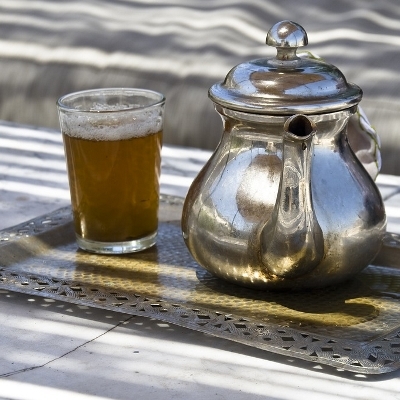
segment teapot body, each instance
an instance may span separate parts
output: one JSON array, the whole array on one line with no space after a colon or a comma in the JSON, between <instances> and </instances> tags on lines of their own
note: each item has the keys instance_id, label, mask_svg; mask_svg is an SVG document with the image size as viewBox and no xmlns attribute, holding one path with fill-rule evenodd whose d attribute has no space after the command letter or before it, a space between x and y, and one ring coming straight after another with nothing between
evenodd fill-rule
<instances>
[{"instance_id":1,"label":"teapot body","mask_svg":"<svg viewBox=\"0 0 400 400\"><path fill-rule=\"evenodd\" d=\"M347 280L367 266L379 252L386 225L386 218L382 198L375 184L349 146L346 133L348 120L355 111L355 107L332 113L307 116L317 125L317 133L313 138L313 150L310 168L310 187L313 211L323 237L322 258L316 267L297 276L279 276L267 269L263 261L260 246L262 231L271 221L275 209L281 185L283 164L283 147L282 132L287 116L263 115L243 112L216 105L216 109L222 118L224 129L220 144L192 184L185 201L182 217L182 232L187 247L197 262L214 275L234 283L259 289L299 289L325 286Z\"/></svg>"}]
</instances>

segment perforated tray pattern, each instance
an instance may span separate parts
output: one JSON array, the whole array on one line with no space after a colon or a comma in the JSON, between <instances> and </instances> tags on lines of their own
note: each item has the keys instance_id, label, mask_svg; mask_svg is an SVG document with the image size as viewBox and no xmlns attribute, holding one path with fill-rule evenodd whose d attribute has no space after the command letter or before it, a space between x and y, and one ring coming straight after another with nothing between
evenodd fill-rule
<instances>
[{"instance_id":1,"label":"perforated tray pattern","mask_svg":"<svg viewBox=\"0 0 400 400\"><path fill-rule=\"evenodd\" d=\"M278 292L256 291L239 287L217 279L201 268L190 256L182 239L178 220L181 211L182 199L164 196L161 200L158 246L140 253L118 256L104 256L89 254L78 249L74 239L70 209L66 208L0 232L0 288L126 313L150 317L269 351L364 374L378 374L392 371L400 368L400 268L371 265L353 280L339 287L303 292ZM399 238L388 234L387 243L392 259L399 248Z\"/></svg>"}]
</instances>

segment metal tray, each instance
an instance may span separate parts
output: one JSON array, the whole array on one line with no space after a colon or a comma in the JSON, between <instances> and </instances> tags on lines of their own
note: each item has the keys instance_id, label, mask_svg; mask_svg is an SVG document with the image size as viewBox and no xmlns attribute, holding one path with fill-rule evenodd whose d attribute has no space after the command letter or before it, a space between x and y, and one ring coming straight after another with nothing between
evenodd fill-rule
<instances>
[{"instance_id":1,"label":"metal tray","mask_svg":"<svg viewBox=\"0 0 400 400\"><path fill-rule=\"evenodd\" d=\"M64 208L0 232L0 288L136 315L150 317L272 352L364 374L378 374L400 369L400 299L399 236L387 234L383 250L374 262L354 279L341 286L303 292L271 292L246 289L222 281L209 274L192 259L182 239L179 222L183 200L175 197L161 196L160 221L158 244L153 248L136 254L116 256L93 255L79 250L75 242L70 207Z\"/></svg>"}]
</instances>

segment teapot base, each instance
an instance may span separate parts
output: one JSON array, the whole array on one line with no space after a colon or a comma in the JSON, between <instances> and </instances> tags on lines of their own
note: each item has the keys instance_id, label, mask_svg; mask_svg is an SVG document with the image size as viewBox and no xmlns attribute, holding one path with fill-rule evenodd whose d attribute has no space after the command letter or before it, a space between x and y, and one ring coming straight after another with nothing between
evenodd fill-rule
<instances>
[{"instance_id":1,"label":"teapot base","mask_svg":"<svg viewBox=\"0 0 400 400\"><path fill-rule=\"evenodd\" d=\"M257 274L257 280L253 277L224 276L219 275L217 271L211 271L203 267L203 274L197 273L199 280L201 280L208 275L208 279L212 279L216 282L226 282L241 287L258 291L301 291L313 289L322 289L327 287L331 287L344 284L353 279L366 268L367 268L369 264L361 267L358 271L347 274L343 274L339 276L318 276L310 277L308 274L303 277L294 279L274 277L267 277L261 278L259 274Z\"/></svg>"}]
</instances>

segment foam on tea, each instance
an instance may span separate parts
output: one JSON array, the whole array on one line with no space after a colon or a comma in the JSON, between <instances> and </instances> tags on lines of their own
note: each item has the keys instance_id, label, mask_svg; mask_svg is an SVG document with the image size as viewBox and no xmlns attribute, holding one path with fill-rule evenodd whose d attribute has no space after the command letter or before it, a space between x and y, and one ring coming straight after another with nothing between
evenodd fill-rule
<instances>
[{"instance_id":1,"label":"foam on tea","mask_svg":"<svg viewBox=\"0 0 400 400\"><path fill-rule=\"evenodd\" d=\"M68 121L64 121L62 128L63 133L71 137L96 141L106 141L123 140L142 137L162 131L162 115L159 108L150 109L144 110L137 106L124 104L122 105L114 105L94 104L88 111L79 110L69 117Z\"/></svg>"}]
</instances>

